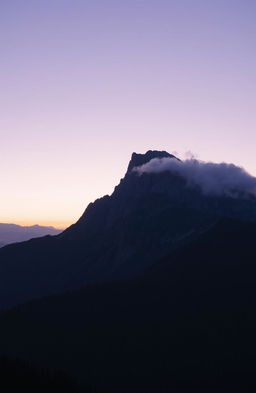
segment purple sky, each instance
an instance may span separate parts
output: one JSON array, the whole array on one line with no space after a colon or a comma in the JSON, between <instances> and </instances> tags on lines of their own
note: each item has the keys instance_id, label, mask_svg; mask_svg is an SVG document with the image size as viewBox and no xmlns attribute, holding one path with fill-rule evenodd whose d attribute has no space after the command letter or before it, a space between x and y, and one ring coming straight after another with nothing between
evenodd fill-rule
<instances>
[{"instance_id":1,"label":"purple sky","mask_svg":"<svg viewBox=\"0 0 256 393\"><path fill-rule=\"evenodd\" d=\"M204 160L235 162L256 176L256 107L256 2L252 0L150 0L143 1L103 0L2 0L0 4L0 39L1 51L0 74L0 99L1 105L0 128L0 163L1 167L0 222L51 224L64 227L76 220L90 201L111 191L125 171L132 151L143 152L149 149L177 151L181 159L188 149Z\"/></svg>"}]
</instances>

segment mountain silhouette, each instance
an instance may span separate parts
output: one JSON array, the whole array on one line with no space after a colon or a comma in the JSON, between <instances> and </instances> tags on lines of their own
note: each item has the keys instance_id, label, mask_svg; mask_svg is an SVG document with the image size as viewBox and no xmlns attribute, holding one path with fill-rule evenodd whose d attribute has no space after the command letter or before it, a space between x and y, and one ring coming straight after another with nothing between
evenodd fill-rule
<instances>
[{"instance_id":1,"label":"mountain silhouette","mask_svg":"<svg viewBox=\"0 0 256 393\"><path fill-rule=\"evenodd\" d=\"M185 179L178 174L167 171L159 173L144 173L140 175L133 169L149 162L153 159L177 158L164 151L149 151L144 154L133 153L127 172L111 196L105 196L90 204L77 222L58 236L47 236L22 243L7 246L0 249L0 307L9 307L36 298L78 288L85 285L135 277L164 257L185 244L194 241L202 233L209 229L224 217L252 221L256 221L256 198L251 195L233 197L226 195L205 195L198 186L189 187Z\"/></svg>"},{"instance_id":2,"label":"mountain silhouette","mask_svg":"<svg viewBox=\"0 0 256 393\"><path fill-rule=\"evenodd\" d=\"M256 278L256 199L254 194L236 189L234 193L205 193L199 185L189 183L184 176L174 171L138 172L138 168L158 160L178 160L167 152L150 151L145 154L133 154L126 173L111 196L104 196L88 206L78 222L57 236L48 236L0 248L0 298L2 310L0 314L0 353L15 360L8 367L10 377L28 362L37 367L28 370L28 387L32 382L41 385L41 374L36 374L38 369L61 370L82 385L92 386L92 391L154 393L227 392L242 393L255 391L256 347L255 332ZM22 359L25 363L19 364L16 359ZM47 378L44 383L53 383Z\"/></svg>"}]
</instances>

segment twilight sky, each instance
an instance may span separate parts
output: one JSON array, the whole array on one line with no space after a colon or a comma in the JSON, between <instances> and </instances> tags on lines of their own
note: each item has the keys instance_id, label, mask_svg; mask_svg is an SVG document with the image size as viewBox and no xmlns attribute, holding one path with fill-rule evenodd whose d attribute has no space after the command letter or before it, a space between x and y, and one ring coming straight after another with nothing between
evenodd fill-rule
<instances>
[{"instance_id":1,"label":"twilight sky","mask_svg":"<svg viewBox=\"0 0 256 393\"><path fill-rule=\"evenodd\" d=\"M0 165L1 171L0 222L14 222L20 224L46 224L64 227L77 220L89 202L111 191L124 174L132 151L143 152L149 149L159 149L177 153L181 159L188 150L194 152L200 160L225 161L241 165L256 176L256 88L256 0L4 0L0 0L0 47L1 51L0 72Z\"/></svg>"}]
</instances>

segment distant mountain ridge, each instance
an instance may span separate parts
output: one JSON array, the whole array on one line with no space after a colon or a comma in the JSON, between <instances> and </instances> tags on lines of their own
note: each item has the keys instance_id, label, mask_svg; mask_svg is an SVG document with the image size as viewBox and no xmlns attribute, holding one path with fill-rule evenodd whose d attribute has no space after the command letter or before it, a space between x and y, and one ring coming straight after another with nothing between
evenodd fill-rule
<instances>
[{"instance_id":1,"label":"distant mountain ridge","mask_svg":"<svg viewBox=\"0 0 256 393\"><path fill-rule=\"evenodd\" d=\"M28 226L23 226L15 224L0 223L0 247L8 244L30 240L32 238L39 237L47 235L56 235L62 232L62 230L59 230L51 226L42 226L38 225Z\"/></svg>"},{"instance_id":2,"label":"distant mountain ridge","mask_svg":"<svg viewBox=\"0 0 256 393\"><path fill-rule=\"evenodd\" d=\"M165 171L158 173L144 173L140 175L132 169L145 164L153 159L171 158L176 160L176 157L164 151L153 151L142 154L133 153L126 175L115 188L113 193L97 200L89 205L77 223L73 225L57 236L48 236L23 243L5 247L0 250L0 307L11 306L31 299L80 287L84 285L108 281L132 278L141 273L147 268L179 247L194 240L224 217L248 221L256 221L256 197L250 196L233 198L226 195L205 195L198 186L188 186L186 180L178 174Z\"/></svg>"}]
</instances>

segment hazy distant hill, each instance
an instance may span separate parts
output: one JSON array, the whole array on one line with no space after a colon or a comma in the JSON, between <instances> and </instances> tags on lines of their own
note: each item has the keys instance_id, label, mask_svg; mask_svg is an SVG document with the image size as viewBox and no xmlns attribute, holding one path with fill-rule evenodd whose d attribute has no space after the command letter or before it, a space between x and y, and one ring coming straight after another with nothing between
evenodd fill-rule
<instances>
[{"instance_id":1,"label":"hazy distant hill","mask_svg":"<svg viewBox=\"0 0 256 393\"><path fill-rule=\"evenodd\" d=\"M62 232L62 230L58 230L53 227L49 226L41 226L37 225L31 226L22 226L14 224L10 224L0 223L0 247L9 244L19 242L26 241L32 238L45 236L46 235L56 235Z\"/></svg>"}]
</instances>

